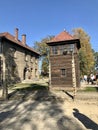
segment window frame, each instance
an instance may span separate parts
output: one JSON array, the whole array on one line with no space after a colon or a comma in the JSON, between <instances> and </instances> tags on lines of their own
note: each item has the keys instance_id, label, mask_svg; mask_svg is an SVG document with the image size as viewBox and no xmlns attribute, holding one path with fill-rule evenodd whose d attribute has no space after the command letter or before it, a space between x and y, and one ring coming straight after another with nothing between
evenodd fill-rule
<instances>
[{"instance_id":1,"label":"window frame","mask_svg":"<svg viewBox=\"0 0 98 130\"><path fill-rule=\"evenodd\" d=\"M28 55L29 54L25 53L25 60L27 63L28 59Z\"/></svg>"},{"instance_id":2,"label":"window frame","mask_svg":"<svg viewBox=\"0 0 98 130\"><path fill-rule=\"evenodd\" d=\"M60 69L61 77L67 77L67 72L65 68L62 68Z\"/></svg>"},{"instance_id":3,"label":"window frame","mask_svg":"<svg viewBox=\"0 0 98 130\"><path fill-rule=\"evenodd\" d=\"M10 53L11 57L16 58L17 57L16 54L17 51L16 48L12 47L10 48L9 49L9 55Z\"/></svg>"},{"instance_id":4,"label":"window frame","mask_svg":"<svg viewBox=\"0 0 98 130\"><path fill-rule=\"evenodd\" d=\"M0 54L2 54L2 44L0 40Z\"/></svg>"},{"instance_id":5,"label":"window frame","mask_svg":"<svg viewBox=\"0 0 98 130\"><path fill-rule=\"evenodd\" d=\"M33 63L34 61L34 57L32 55L30 58L30 62Z\"/></svg>"},{"instance_id":6,"label":"window frame","mask_svg":"<svg viewBox=\"0 0 98 130\"><path fill-rule=\"evenodd\" d=\"M65 50L66 52L66 45L60 45L60 54L63 55L64 53Z\"/></svg>"},{"instance_id":7,"label":"window frame","mask_svg":"<svg viewBox=\"0 0 98 130\"><path fill-rule=\"evenodd\" d=\"M52 46L52 50L51 48L52 55L58 55L58 46Z\"/></svg>"}]
</instances>

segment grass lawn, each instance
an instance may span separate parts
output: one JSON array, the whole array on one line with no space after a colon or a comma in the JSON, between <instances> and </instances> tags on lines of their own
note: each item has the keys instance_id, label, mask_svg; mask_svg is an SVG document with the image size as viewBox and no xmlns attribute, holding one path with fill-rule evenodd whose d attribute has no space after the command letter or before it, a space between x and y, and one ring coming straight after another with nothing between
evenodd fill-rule
<instances>
[{"instance_id":1,"label":"grass lawn","mask_svg":"<svg viewBox=\"0 0 98 130\"><path fill-rule=\"evenodd\" d=\"M48 83L20 83L16 84L12 86L9 87L9 90L33 90L46 89L50 89L48 87ZM93 91L98 92L98 87L97 87L88 86L82 89L77 90L80 92L80 91L87 92L95 92Z\"/></svg>"},{"instance_id":2,"label":"grass lawn","mask_svg":"<svg viewBox=\"0 0 98 130\"><path fill-rule=\"evenodd\" d=\"M9 93L8 98L11 99L17 99L15 100L21 99L25 100L29 98L30 98L31 95L34 99L37 98L40 94L40 93L44 91L47 92L48 88L48 84L44 83L45 84L38 83L34 84L36 83L19 83L14 85L9 87L9 92L8 90ZM35 96L32 96L33 95Z\"/></svg>"},{"instance_id":3,"label":"grass lawn","mask_svg":"<svg viewBox=\"0 0 98 130\"><path fill-rule=\"evenodd\" d=\"M80 92L98 92L98 87L96 87L88 86L82 89L77 90Z\"/></svg>"},{"instance_id":4,"label":"grass lawn","mask_svg":"<svg viewBox=\"0 0 98 130\"><path fill-rule=\"evenodd\" d=\"M91 87L87 87L83 90L86 92L98 92L98 87L93 87L89 86Z\"/></svg>"},{"instance_id":5,"label":"grass lawn","mask_svg":"<svg viewBox=\"0 0 98 130\"><path fill-rule=\"evenodd\" d=\"M22 90L35 90L44 89L48 89L48 84L47 83L41 84L35 83L37 84L33 83L19 83L17 84L16 84L12 86L9 87L9 90L19 90L17 91Z\"/></svg>"}]
</instances>

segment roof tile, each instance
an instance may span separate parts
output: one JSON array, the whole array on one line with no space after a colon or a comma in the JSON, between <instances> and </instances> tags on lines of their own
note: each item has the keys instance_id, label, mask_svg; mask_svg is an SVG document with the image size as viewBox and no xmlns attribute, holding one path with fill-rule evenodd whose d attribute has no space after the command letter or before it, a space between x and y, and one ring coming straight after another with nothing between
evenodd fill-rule
<instances>
[{"instance_id":1,"label":"roof tile","mask_svg":"<svg viewBox=\"0 0 98 130\"><path fill-rule=\"evenodd\" d=\"M56 42L69 40L73 40L74 39L68 32L64 31L62 32L53 38L50 42Z\"/></svg>"}]
</instances>

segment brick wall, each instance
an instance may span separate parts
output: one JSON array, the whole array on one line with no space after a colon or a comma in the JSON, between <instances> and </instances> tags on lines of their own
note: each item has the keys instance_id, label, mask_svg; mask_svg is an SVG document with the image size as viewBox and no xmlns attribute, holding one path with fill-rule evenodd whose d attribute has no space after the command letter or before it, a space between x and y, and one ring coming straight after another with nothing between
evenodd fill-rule
<instances>
[{"instance_id":1,"label":"brick wall","mask_svg":"<svg viewBox=\"0 0 98 130\"><path fill-rule=\"evenodd\" d=\"M10 81L7 82L19 82L25 79L31 79L38 78L38 55L35 55L37 54L30 51L25 49L26 48L21 47L14 43L10 43L12 42L5 40L7 41L3 41L3 56L5 60L2 61L5 62L5 71L6 79Z\"/></svg>"}]
</instances>

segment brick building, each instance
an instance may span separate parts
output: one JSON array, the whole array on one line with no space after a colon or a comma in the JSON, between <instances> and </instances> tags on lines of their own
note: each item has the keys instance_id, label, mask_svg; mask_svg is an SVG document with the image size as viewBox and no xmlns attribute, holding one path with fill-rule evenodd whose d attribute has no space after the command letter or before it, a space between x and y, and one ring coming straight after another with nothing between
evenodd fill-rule
<instances>
[{"instance_id":1,"label":"brick building","mask_svg":"<svg viewBox=\"0 0 98 130\"><path fill-rule=\"evenodd\" d=\"M34 50L34 49L29 47L26 43L26 34L22 35L22 39L21 42L18 38L18 30L16 27L15 32L15 36L12 35L7 32L1 33L0 34L0 79L1 85L5 80L10 83L14 83L21 82L23 80L27 79L31 79L38 78L39 76L38 71L38 67L39 53Z\"/></svg>"}]
</instances>

